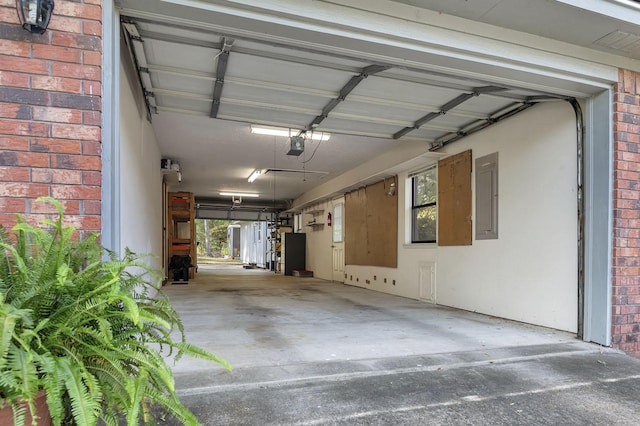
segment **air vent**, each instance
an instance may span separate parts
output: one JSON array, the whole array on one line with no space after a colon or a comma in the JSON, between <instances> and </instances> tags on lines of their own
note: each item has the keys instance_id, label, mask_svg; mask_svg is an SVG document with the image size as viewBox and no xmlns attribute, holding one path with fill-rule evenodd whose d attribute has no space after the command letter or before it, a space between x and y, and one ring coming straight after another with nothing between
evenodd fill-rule
<instances>
[{"instance_id":1,"label":"air vent","mask_svg":"<svg viewBox=\"0 0 640 426\"><path fill-rule=\"evenodd\" d=\"M640 35L628 33L622 31L616 30L595 41L594 44L605 47L610 49L627 53L640 53Z\"/></svg>"}]
</instances>

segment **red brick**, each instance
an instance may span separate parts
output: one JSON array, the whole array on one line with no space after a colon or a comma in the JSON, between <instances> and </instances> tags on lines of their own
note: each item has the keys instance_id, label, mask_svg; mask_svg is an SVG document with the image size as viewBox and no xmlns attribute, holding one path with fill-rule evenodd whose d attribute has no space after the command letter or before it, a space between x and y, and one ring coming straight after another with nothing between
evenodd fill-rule
<instances>
[{"instance_id":1,"label":"red brick","mask_svg":"<svg viewBox=\"0 0 640 426\"><path fill-rule=\"evenodd\" d=\"M83 51L83 62L81 62L85 65L90 65L101 66L102 62L102 57L101 52L91 51Z\"/></svg>"},{"instance_id":2,"label":"red brick","mask_svg":"<svg viewBox=\"0 0 640 426\"><path fill-rule=\"evenodd\" d=\"M84 21L83 24L83 33L86 35L96 36L100 37L102 33L102 26L100 22L94 21Z\"/></svg>"},{"instance_id":3,"label":"red brick","mask_svg":"<svg viewBox=\"0 0 640 426\"><path fill-rule=\"evenodd\" d=\"M619 170L614 172L614 175L615 179L620 179L627 180L636 181L640 180L640 172L636 172L624 170Z\"/></svg>"},{"instance_id":4,"label":"red brick","mask_svg":"<svg viewBox=\"0 0 640 426\"><path fill-rule=\"evenodd\" d=\"M15 9L15 3L13 8L0 8L0 22L12 24L19 24L19 19L17 13Z\"/></svg>"},{"instance_id":5,"label":"red brick","mask_svg":"<svg viewBox=\"0 0 640 426\"><path fill-rule=\"evenodd\" d=\"M47 45L43 45L33 44L33 55L35 58L52 60L60 62L81 63L82 57L82 51L78 49Z\"/></svg>"},{"instance_id":6,"label":"red brick","mask_svg":"<svg viewBox=\"0 0 640 426\"><path fill-rule=\"evenodd\" d=\"M627 70L623 70L622 81L623 86L622 89L625 93L637 94L636 89L635 83L636 83L635 77L635 73L631 71Z\"/></svg>"},{"instance_id":7,"label":"red brick","mask_svg":"<svg viewBox=\"0 0 640 426\"><path fill-rule=\"evenodd\" d=\"M30 206L30 213L35 214L58 214L57 208L49 203L41 202L33 202ZM80 213L80 201L74 200L60 200L65 213L65 219L69 215L75 215Z\"/></svg>"},{"instance_id":8,"label":"red brick","mask_svg":"<svg viewBox=\"0 0 640 426\"><path fill-rule=\"evenodd\" d=\"M39 59L31 59L15 57L4 55L0 55L0 70L5 71L20 71L29 70L29 73L34 74L48 74L49 70L47 61Z\"/></svg>"},{"instance_id":9,"label":"red brick","mask_svg":"<svg viewBox=\"0 0 640 426\"><path fill-rule=\"evenodd\" d=\"M99 21L102 17L102 12L101 8L97 5L86 4L82 4L67 2L63 2L59 4L61 5L56 4L55 13L64 16L72 17L81 18L89 20L95 20Z\"/></svg>"},{"instance_id":10,"label":"red brick","mask_svg":"<svg viewBox=\"0 0 640 426\"><path fill-rule=\"evenodd\" d=\"M0 210L4 213L24 213L26 210L26 202L24 199L14 198L0 198Z\"/></svg>"},{"instance_id":11,"label":"red brick","mask_svg":"<svg viewBox=\"0 0 640 426\"><path fill-rule=\"evenodd\" d=\"M82 115L82 123L91 126L100 126L102 122L101 119L102 117L100 112L98 111L84 111Z\"/></svg>"},{"instance_id":12,"label":"red brick","mask_svg":"<svg viewBox=\"0 0 640 426\"><path fill-rule=\"evenodd\" d=\"M16 215L15 213L0 213L0 224L1 224L8 229L10 229L17 224L17 220Z\"/></svg>"},{"instance_id":13,"label":"red brick","mask_svg":"<svg viewBox=\"0 0 640 426\"><path fill-rule=\"evenodd\" d=\"M35 183L53 183L53 176L52 169L48 168L34 168L31 173L31 181Z\"/></svg>"},{"instance_id":14,"label":"red brick","mask_svg":"<svg viewBox=\"0 0 640 426\"><path fill-rule=\"evenodd\" d=\"M58 8L56 4L54 15L52 18L48 28L53 31L61 31L69 33L74 33L78 34L82 33L82 27L83 21L73 18L64 17L58 14L57 11Z\"/></svg>"},{"instance_id":15,"label":"red brick","mask_svg":"<svg viewBox=\"0 0 640 426\"><path fill-rule=\"evenodd\" d=\"M37 89L53 91L75 93L81 93L82 89L82 80L59 77L41 76L34 76L32 79L32 88Z\"/></svg>"},{"instance_id":16,"label":"red brick","mask_svg":"<svg viewBox=\"0 0 640 426\"><path fill-rule=\"evenodd\" d=\"M82 154L87 155L89 155L100 156L102 152L101 147L101 143L97 142L87 141L83 141L82 144Z\"/></svg>"},{"instance_id":17,"label":"red brick","mask_svg":"<svg viewBox=\"0 0 640 426\"><path fill-rule=\"evenodd\" d=\"M12 56L26 57L27 58L31 56L31 44L26 42L9 40L4 39L0 39L0 54Z\"/></svg>"},{"instance_id":18,"label":"red brick","mask_svg":"<svg viewBox=\"0 0 640 426\"><path fill-rule=\"evenodd\" d=\"M37 121L47 121L65 123L78 124L82 122L82 112L74 109L64 108L44 107L38 106L33 108L33 119Z\"/></svg>"},{"instance_id":19,"label":"red brick","mask_svg":"<svg viewBox=\"0 0 640 426\"><path fill-rule=\"evenodd\" d=\"M101 96L102 92L102 90L101 83L97 81L83 81L82 86L82 91L85 95L96 96Z\"/></svg>"},{"instance_id":20,"label":"red brick","mask_svg":"<svg viewBox=\"0 0 640 426\"><path fill-rule=\"evenodd\" d=\"M631 162L638 163L640 162L640 153L634 152L622 152L622 160L625 161Z\"/></svg>"},{"instance_id":21,"label":"red brick","mask_svg":"<svg viewBox=\"0 0 640 426\"><path fill-rule=\"evenodd\" d=\"M4 151L0 153L0 163L4 166L29 167L49 167L49 155L40 153L16 151Z\"/></svg>"},{"instance_id":22,"label":"red brick","mask_svg":"<svg viewBox=\"0 0 640 426\"><path fill-rule=\"evenodd\" d=\"M52 44L54 45L71 47L90 50L101 51L101 39L97 36L83 35L70 33L58 32L54 32L52 36Z\"/></svg>"},{"instance_id":23,"label":"red brick","mask_svg":"<svg viewBox=\"0 0 640 426\"><path fill-rule=\"evenodd\" d=\"M101 141L101 131L99 127L94 127L74 125L52 124L52 136L56 138L88 140Z\"/></svg>"},{"instance_id":24,"label":"red brick","mask_svg":"<svg viewBox=\"0 0 640 426\"><path fill-rule=\"evenodd\" d=\"M100 170L101 165L101 161L100 157L92 156L59 154L52 156L52 167L57 168L81 170Z\"/></svg>"},{"instance_id":25,"label":"red brick","mask_svg":"<svg viewBox=\"0 0 640 426\"><path fill-rule=\"evenodd\" d=\"M39 138L32 141L31 145L31 149L36 152L60 153L63 154L81 154L81 144L78 140L56 139L41 139Z\"/></svg>"},{"instance_id":26,"label":"red brick","mask_svg":"<svg viewBox=\"0 0 640 426\"><path fill-rule=\"evenodd\" d=\"M54 198L59 199L93 200L101 200L101 187L91 187L76 185L51 185L51 194Z\"/></svg>"},{"instance_id":27,"label":"red brick","mask_svg":"<svg viewBox=\"0 0 640 426\"><path fill-rule=\"evenodd\" d=\"M23 73L4 71L0 71L0 86L9 86L14 87L29 88L29 75Z\"/></svg>"},{"instance_id":28,"label":"red brick","mask_svg":"<svg viewBox=\"0 0 640 426\"><path fill-rule=\"evenodd\" d=\"M101 221L100 216L82 216L70 215L65 217L64 223L77 229L85 230L89 231L100 232L101 228Z\"/></svg>"},{"instance_id":29,"label":"red brick","mask_svg":"<svg viewBox=\"0 0 640 426\"><path fill-rule=\"evenodd\" d=\"M79 185L82 184L82 171L76 170L52 169L52 183L57 184L75 184Z\"/></svg>"},{"instance_id":30,"label":"red brick","mask_svg":"<svg viewBox=\"0 0 640 426\"><path fill-rule=\"evenodd\" d=\"M13 120L6 120L0 119L0 134L20 136L48 136L49 127L48 124L42 123L29 122Z\"/></svg>"},{"instance_id":31,"label":"red brick","mask_svg":"<svg viewBox=\"0 0 640 426\"><path fill-rule=\"evenodd\" d=\"M55 62L52 65L52 74L53 76L92 80L99 81L101 80L101 69L98 67L85 65Z\"/></svg>"},{"instance_id":32,"label":"red brick","mask_svg":"<svg viewBox=\"0 0 640 426\"><path fill-rule=\"evenodd\" d=\"M24 105L9 103L0 103L0 118L6 118L24 120L30 120L32 117L32 109L28 105Z\"/></svg>"},{"instance_id":33,"label":"red brick","mask_svg":"<svg viewBox=\"0 0 640 426\"><path fill-rule=\"evenodd\" d=\"M49 185L34 183L4 183L0 185L0 197L32 198L35 198L49 195Z\"/></svg>"},{"instance_id":34,"label":"red brick","mask_svg":"<svg viewBox=\"0 0 640 426\"><path fill-rule=\"evenodd\" d=\"M0 135L0 150L26 151L29 149L29 138L25 137L6 135Z\"/></svg>"},{"instance_id":35,"label":"red brick","mask_svg":"<svg viewBox=\"0 0 640 426\"><path fill-rule=\"evenodd\" d=\"M11 182L30 182L30 174L28 168L21 167L1 166L0 169L0 181Z\"/></svg>"},{"instance_id":36,"label":"red brick","mask_svg":"<svg viewBox=\"0 0 640 426\"><path fill-rule=\"evenodd\" d=\"M83 171L83 175L82 173L83 178L82 182L84 185L95 186L99 186L101 185L102 177L101 173L98 171Z\"/></svg>"},{"instance_id":37,"label":"red brick","mask_svg":"<svg viewBox=\"0 0 640 426\"><path fill-rule=\"evenodd\" d=\"M82 202L83 207L81 213L85 214L86 215L100 215L101 213L101 203L100 201L90 200L86 200Z\"/></svg>"}]
</instances>

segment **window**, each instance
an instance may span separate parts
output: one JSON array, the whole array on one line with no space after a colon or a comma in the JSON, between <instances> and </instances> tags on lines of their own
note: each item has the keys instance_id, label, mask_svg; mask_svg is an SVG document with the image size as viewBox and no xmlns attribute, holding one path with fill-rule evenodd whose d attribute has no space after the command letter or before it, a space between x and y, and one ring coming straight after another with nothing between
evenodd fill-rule
<instances>
[{"instance_id":1,"label":"window","mask_svg":"<svg viewBox=\"0 0 640 426\"><path fill-rule=\"evenodd\" d=\"M432 243L436 242L437 219L437 183L436 166L430 168L412 175L412 243Z\"/></svg>"},{"instance_id":2,"label":"window","mask_svg":"<svg viewBox=\"0 0 640 426\"><path fill-rule=\"evenodd\" d=\"M333 242L343 242L343 204L335 204L333 210L333 219L332 217L333 225Z\"/></svg>"}]
</instances>

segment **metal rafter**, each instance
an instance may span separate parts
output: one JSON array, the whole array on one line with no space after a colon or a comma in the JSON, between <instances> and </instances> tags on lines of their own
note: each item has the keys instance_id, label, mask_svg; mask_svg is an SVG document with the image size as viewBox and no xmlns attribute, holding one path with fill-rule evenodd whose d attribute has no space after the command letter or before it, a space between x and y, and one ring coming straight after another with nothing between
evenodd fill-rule
<instances>
[{"instance_id":1,"label":"metal rafter","mask_svg":"<svg viewBox=\"0 0 640 426\"><path fill-rule=\"evenodd\" d=\"M230 38L224 37L222 40L222 46L219 53L217 55L217 60L216 79L214 85L213 100L210 115L211 118L217 118L220 105L220 100L224 84L224 79L226 72L229 57L229 53L233 44L234 40Z\"/></svg>"},{"instance_id":2,"label":"metal rafter","mask_svg":"<svg viewBox=\"0 0 640 426\"><path fill-rule=\"evenodd\" d=\"M449 111L472 98L483 94L506 90L506 88L495 86L485 86L474 88L473 92L460 95L443 105L438 112L431 112L422 117L414 122L413 126L404 128L393 135L393 139L398 139L412 131L418 129L426 123L440 116L445 114Z\"/></svg>"},{"instance_id":3,"label":"metal rafter","mask_svg":"<svg viewBox=\"0 0 640 426\"><path fill-rule=\"evenodd\" d=\"M308 46L303 47L285 43L281 41L270 40L266 41L258 37L245 34L232 34L236 39L263 44L275 47L321 55L330 56L336 58L347 59L351 61L358 60L355 56L345 53L332 52L330 54L325 51L312 48ZM402 68L408 71L415 72L425 75L429 75L447 78L454 78L457 80L467 82L467 84L485 84L490 82L486 80L472 77L466 77L461 75L453 76L447 72L434 69L427 69L403 63ZM122 11L123 19L144 23L165 26L180 29L193 30L193 28L182 23L167 21L158 21L145 16L138 11L126 9ZM547 96L566 100L569 96L560 96L554 93L536 89L523 89L525 90ZM199 28L198 31L222 37L225 35L218 30ZM522 87L514 86L509 84L501 83L505 90L523 90ZM202 44L201 40L197 40L192 44ZM440 87L447 87L447 83L442 83ZM394 67L394 64L388 64L389 67Z\"/></svg>"},{"instance_id":4,"label":"metal rafter","mask_svg":"<svg viewBox=\"0 0 640 426\"><path fill-rule=\"evenodd\" d=\"M354 90L356 86L369 76L389 69L391 67L384 65L371 65L362 69L358 75L354 76L340 89L338 97L329 101L329 102L323 109L321 114L315 117L313 121L304 129L306 130L315 130L328 115L340 102L344 101L349 94Z\"/></svg>"},{"instance_id":5,"label":"metal rafter","mask_svg":"<svg viewBox=\"0 0 640 426\"><path fill-rule=\"evenodd\" d=\"M465 127L457 132L444 135L436 140L431 146L430 151L435 151L447 145L493 125L503 120L513 116L537 104L539 102L530 101L532 102L514 103L492 114L489 118L482 120L478 120Z\"/></svg>"}]
</instances>

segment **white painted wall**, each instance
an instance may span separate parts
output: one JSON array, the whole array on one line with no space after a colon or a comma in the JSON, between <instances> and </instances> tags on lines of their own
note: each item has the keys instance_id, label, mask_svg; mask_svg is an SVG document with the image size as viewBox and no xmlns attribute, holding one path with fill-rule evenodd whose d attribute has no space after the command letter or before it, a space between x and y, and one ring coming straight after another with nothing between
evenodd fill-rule
<instances>
[{"instance_id":1,"label":"white painted wall","mask_svg":"<svg viewBox=\"0 0 640 426\"><path fill-rule=\"evenodd\" d=\"M163 266L161 257L163 244L162 223L162 177L160 167L161 156L151 124L146 119L144 104L136 95L139 91L128 77L125 68L121 65L120 92L120 146L121 184L120 188L121 204L120 218L121 224L121 249L127 247L136 253L156 255L147 259L148 265L159 269Z\"/></svg>"},{"instance_id":2,"label":"white painted wall","mask_svg":"<svg viewBox=\"0 0 640 426\"><path fill-rule=\"evenodd\" d=\"M409 169L399 173L399 241L398 268L346 266L346 283L415 299L420 298L419 287L420 267L435 262L435 301L439 304L573 332L577 331L577 270L576 131L573 111L568 103L559 102L538 105L526 112L446 147L447 154L454 154L469 149L473 150L473 159L495 152L499 152L499 240L473 240L472 246L442 247L435 245L411 245L409 234L410 218L407 207L410 203L410 190L407 186ZM331 263L324 247L330 239L330 230L308 233L308 264L317 277L326 279ZM436 160L425 159L423 167ZM473 196L475 220L475 192ZM413 163L413 169L421 168Z\"/></svg>"}]
</instances>

